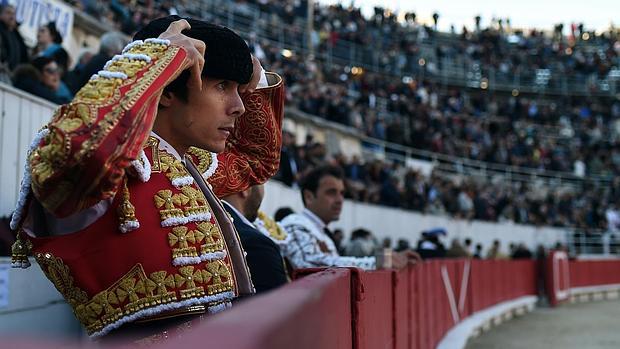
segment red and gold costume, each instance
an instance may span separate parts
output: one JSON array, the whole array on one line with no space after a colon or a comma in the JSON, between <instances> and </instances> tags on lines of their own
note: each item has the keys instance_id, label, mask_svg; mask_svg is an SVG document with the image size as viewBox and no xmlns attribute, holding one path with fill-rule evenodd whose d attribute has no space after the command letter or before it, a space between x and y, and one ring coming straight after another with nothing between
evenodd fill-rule
<instances>
[{"instance_id":1,"label":"red and gold costume","mask_svg":"<svg viewBox=\"0 0 620 349\"><path fill-rule=\"evenodd\" d=\"M234 132L228 140L226 152L218 155L193 147L182 157L165 147L165 141L151 134L162 89L177 76L187 55L183 49L156 38L130 44L121 56L116 57L78 93L71 103L60 107L29 154L24 189L14 221L19 229L19 238L13 249L15 264L25 266L28 246L46 275L63 295L91 336L102 336L127 322L195 312L213 312L227 307L236 295L251 293L253 289L237 234L215 194L226 195L224 188L244 188L264 182L276 172L279 163L283 93L282 81L275 73L269 76L273 84L243 97L247 112L237 120ZM84 227L61 235L49 236L42 218L47 214L70 220L95 207L104 207L103 213Z\"/></svg>"}]
</instances>

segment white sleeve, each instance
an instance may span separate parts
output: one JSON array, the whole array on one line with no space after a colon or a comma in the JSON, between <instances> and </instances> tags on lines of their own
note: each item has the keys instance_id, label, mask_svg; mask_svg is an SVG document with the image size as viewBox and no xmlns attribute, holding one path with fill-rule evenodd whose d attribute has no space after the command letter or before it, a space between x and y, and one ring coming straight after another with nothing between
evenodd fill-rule
<instances>
[{"instance_id":1,"label":"white sleeve","mask_svg":"<svg viewBox=\"0 0 620 349\"><path fill-rule=\"evenodd\" d=\"M304 268L330 266L341 267L356 267L368 270L376 269L376 262L375 257L343 257L327 253L321 251L318 241L305 227L298 225L288 225L283 227L292 238L288 249L286 249L286 256L295 268Z\"/></svg>"}]
</instances>

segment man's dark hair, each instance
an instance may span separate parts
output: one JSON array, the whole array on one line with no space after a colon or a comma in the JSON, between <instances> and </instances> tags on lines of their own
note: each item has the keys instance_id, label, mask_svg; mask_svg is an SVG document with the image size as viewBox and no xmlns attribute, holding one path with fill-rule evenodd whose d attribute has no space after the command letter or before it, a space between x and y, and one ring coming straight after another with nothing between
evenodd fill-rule
<instances>
[{"instance_id":1,"label":"man's dark hair","mask_svg":"<svg viewBox=\"0 0 620 349\"><path fill-rule=\"evenodd\" d=\"M276 222L279 222L289 215L294 213L294 211L289 207L280 207L275 213L274 218Z\"/></svg>"},{"instance_id":2,"label":"man's dark hair","mask_svg":"<svg viewBox=\"0 0 620 349\"><path fill-rule=\"evenodd\" d=\"M166 30L172 22L183 19L187 20L191 27L181 32L186 36L203 41L206 45L205 56L205 63L201 74L211 78L235 81L242 85L248 83L252 77L253 67L250 49L244 40L233 31L225 27L208 23L203 21L174 15L153 20L134 35L134 40L144 40L150 38L156 38ZM186 70L175 80L165 87L165 91L172 92L183 101L187 101L187 82L190 76L190 72Z\"/></svg>"},{"instance_id":3,"label":"man's dark hair","mask_svg":"<svg viewBox=\"0 0 620 349\"><path fill-rule=\"evenodd\" d=\"M307 190L315 194L316 194L320 182L322 178L328 176L332 176L340 180L344 180L344 175L343 171L340 167L329 165L325 165L316 168L312 170L302 179L300 183L302 199L305 206L306 204L304 196L304 192Z\"/></svg>"},{"instance_id":4,"label":"man's dark hair","mask_svg":"<svg viewBox=\"0 0 620 349\"><path fill-rule=\"evenodd\" d=\"M55 61L52 57L42 56L38 56L31 61L32 66L33 66L42 74L45 67L45 66L52 62L56 62Z\"/></svg>"},{"instance_id":5,"label":"man's dark hair","mask_svg":"<svg viewBox=\"0 0 620 349\"><path fill-rule=\"evenodd\" d=\"M62 36L58 30L56 26L56 21L51 21L53 22L49 22L46 26L48 29L53 42L57 44L61 44L63 40Z\"/></svg>"}]
</instances>

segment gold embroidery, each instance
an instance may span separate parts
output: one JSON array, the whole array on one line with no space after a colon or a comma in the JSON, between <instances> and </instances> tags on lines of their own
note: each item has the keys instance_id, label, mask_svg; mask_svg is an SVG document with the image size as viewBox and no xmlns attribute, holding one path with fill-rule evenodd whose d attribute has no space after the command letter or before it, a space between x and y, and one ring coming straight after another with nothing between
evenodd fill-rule
<instances>
[{"instance_id":1,"label":"gold embroidery","mask_svg":"<svg viewBox=\"0 0 620 349\"><path fill-rule=\"evenodd\" d=\"M184 257L197 257L198 255L195 246L189 246L188 242L189 243L195 244L196 242L194 231L188 231L188 227L183 226L173 228L171 233L168 234L168 242L171 247L179 246L173 249L173 258Z\"/></svg>"},{"instance_id":2,"label":"gold embroidery","mask_svg":"<svg viewBox=\"0 0 620 349\"><path fill-rule=\"evenodd\" d=\"M176 159L172 156L164 152L160 152L160 163L161 169L170 180L173 180L185 177L190 176L186 169L180 160Z\"/></svg>"},{"instance_id":3,"label":"gold embroidery","mask_svg":"<svg viewBox=\"0 0 620 349\"><path fill-rule=\"evenodd\" d=\"M164 207L164 209L160 209L160 214L162 221L171 218L179 218L184 216L183 211L175 206L180 206L183 198L179 195L173 195L171 190L161 190L155 195L154 199L156 207L159 208Z\"/></svg>"},{"instance_id":4,"label":"gold embroidery","mask_svg":"<svg viewBox=\"0 0 620 349\"><path fill-rule=\"evenodd\" d=\"M137 219L135 215L135 209L134 205L130 201L130 195L129 190L127 184L127 176L123 180L122 198L121 202L117 208L117 213L121 226L130 222L137 222ZM126 229L129 230L134 230L132 229Z\"/></svg>"},{"instance_id":5,"label":"gold embroidery","mask_svg":"<svg viewBox=\"0 0 620 349\"><path fill-rule=\"evenodd\" d=\"M29 161L32 167L31 173L33 183L37 186L42 186L44 182L56 173L57 169L62 167L67 160L71 145L69 138L65 138L61 133L52 133L45 137L44 145L35 150L30 157Z\"/></svg>"},{"instance_id":6,"label":"gold embroidery","mask_svg":"<svg viewBox=\"0 0 620 349\"><path fill-rule=\"evenodd\" d=\"M115 61L110 64L107 70L111 72L120 72L126 74L130 78L135 76L138 72L142 70L146 67L148 63L142 60L131 60L127 58L122 58Z\"/></svg>"},{"instance_id":7,"label":"gold embroidery","mask_svg":"<svg viewBox=\"0 0 620 349\"><path fill-rule=\"evenodd\" d=\"M210 295L228 290L232 288L232 281L229 269L223 262L218 260L213 262L208 263L206 270L202 270L202 277L205 283L212 282L207 286L208 294Z\"/></svg>"},{"instance_id":8,"label":"gold embroidery","mask_svg":"<svg viewBox=\"0 0 620 349\"><path fill-rule=\"evenodd\" d=\"M198 230L195 234L199 232L203 234L205 242L201 247L201 254L212 253L218 251L224 250L224 244L219 230L217 226L208 222L202 222L197 225Z\"/></svg>"},{"instance_id":9,"label":"gold embroidery","mask_svg":"<svg viewBox=\"0 0 620 349\"><path fill-rule=\"evenodd\" d=\"M263 212L259 210L258 217L263 223L270 235L270 237L276 240L282 241L286 240L287 236L286 231L272 219Z\"/></svg>"},{"instance_id":10,"label":"gold embroidery","mask_svg":"<svg viewBox=\"0 0 620 349\"><path fill-rule=\"evenodd\" d=\"M189 154L195 156L198 160L197 168L201 174L208 170L211 165L212 161L212 153L206 150L195 147L190 147L187 152Z\"/></svg>"},{"instance_id":11,"label":"gold embroidery","mask_svg":"<svg viewBox=\"0 0 620 349\"><path fill-rule=\"evenodd\" d=\"M46 276L54 285L58 291L62 294L66 301L71 305L78 320L84 323L85 317L81 312L75 311L79 304L80 305L88 301L88 297L86 293L74 285L74 280L70 273L70 271L60 258L55 257L48 253L36 253L35 258Z\"/></svg>"},{"instance_id":12,"label":"gold embroidery","mask_svg":"<svg viewBox=\"0 0 620 349\"><path fill-rule=\"evenodd\" d=\"M111 286L88 299L87 294L75 285L69 269L60 259L48 253L37 253L35 257L46 275L72 307L76 316L84 325L90 334L96 332L126 316L133 314L142 309L194 297L202 297L207 293L211 295L232 290L232 281L228 267L223 261L215 261L202 266L186 266L178 269L178 273L170 274L164 271L153 272L147 277L141 264L137 264L127 273ZM178 298L175 289L179 294Z\"/></svg>"},{"instance_id":13,"label":"gold embroidery","mask_svg":"<svg viewBox=\"0 0 620 349\"><path fill-rule=\"evenodd\" d=\"M210 211L207 205L206 199L204 195L201 191L190 186L185 186L180 189L190 206L184 208L185 214L187 215L191 215L206 214Z\"/></svg>"},{"instance_id":14,"label":"gold embroidery","mask_svg":"<svg viewBox=\"0 0 620 349\"><path fill-rule=\"evenodd\" d=\"M161 172L160 165L158 146L159 142L157 138L150 135L145 146L146 147L150 147L152 156L151 173L157 173Z\"/></svg>"}]
</instances>

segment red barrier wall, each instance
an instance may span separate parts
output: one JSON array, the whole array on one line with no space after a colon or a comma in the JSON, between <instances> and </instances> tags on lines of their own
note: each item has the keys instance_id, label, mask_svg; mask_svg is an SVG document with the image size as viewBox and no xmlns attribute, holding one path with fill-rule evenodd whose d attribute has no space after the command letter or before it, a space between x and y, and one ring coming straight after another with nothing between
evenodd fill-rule
<instances>
[{"instance_id":1,"label":"red barrier wall","mask_svg":"<svg viewBox=\"0 0 620 349\"><path fill-rule=\"evenodd\" d=\"M300 279L276 291L252 298L234 306L228 311L212 316L206 322L193 324L193 330L174 340L164 342L158 347L169 348L211 347L243 349L256 348L286 348L305 349L328 348L336 349L353 347L351 308L351 270L344 268L326 270Z\"/></svg>"},{"instance_id":2,"label":"red barrier wall","mask_svg":"<svg viewBox=\"0 0 620 349\"><path fill-rule=\"evenodd\" d=\"M562 251L553 251L548 255L545 265L545 288L551 305L555 306L568 299L573 288L593 286L601 286L615 284L620 284L620 260L616 259L602 260L569 260L567 254Z\"/></svg>"},{"instance_id":3,"label":"red barrier wall","mask_svg":"<svg viewBox=\"0 0 620 349\"><path fill-rule=\"evenodd\" d=\"M204 323L195 325L193 331L182 338L166 342L165 346L189 347L199 343L218 343L218 347L235 348L303 349L308 348L373 348L397 349L406 348L433 349L452 327L473 313L503 301L536 293L536 266L534 261L513 262L509 261L443 260L426 261L402 270L385 270L365 272L354 268L310 269L297 272L298 280L276 291L244 301L225 313L213 316Z\"/></svg>"}]
</instances>

